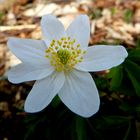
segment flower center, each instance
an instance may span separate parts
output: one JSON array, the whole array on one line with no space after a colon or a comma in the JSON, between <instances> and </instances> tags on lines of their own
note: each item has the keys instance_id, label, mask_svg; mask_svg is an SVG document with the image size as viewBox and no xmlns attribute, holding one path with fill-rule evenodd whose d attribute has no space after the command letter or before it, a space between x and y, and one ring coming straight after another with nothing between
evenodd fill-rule
<instances>
[{"instance_id":1,"label":"flower center","mask_svg":"<svg viewBox=\"0 0 140 140\"><path fill-rule=\"evenodd\" d=\"M64 71L62 70L67 71L73 69L76 64L83 61L83 55L87 52L84 50L80 49L80 44L75 45L76 39L71 40L71 38L69 37L65 38L67 37L63 37L59 40L52 40L50 45L46 50L46 58L50 59L50 63L56 70L56 71L60 72L58 71Z\"/></svg>"},{"instance_id":2,"label":"flower center","mask_svg":"<svg viewBox=\"0 0 140 140\"><path fill-rule=\"evenodd\" d=\"M59 58L61 63L65 65L66 65L71 55L70 51L69 51L66 49L61 49L57 51L58 58Z\"/></svg>"}]
</instances>

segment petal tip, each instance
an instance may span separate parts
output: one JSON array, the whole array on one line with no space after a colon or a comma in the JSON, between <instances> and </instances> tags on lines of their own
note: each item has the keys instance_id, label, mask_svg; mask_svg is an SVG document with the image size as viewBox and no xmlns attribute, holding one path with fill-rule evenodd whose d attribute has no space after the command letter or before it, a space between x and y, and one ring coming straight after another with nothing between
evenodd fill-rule
<instances>
[{"instance_id":1,"label":"petal tip","mask_svg":"<svg viewBox=\"0 0 140 140\"><path fill-rule=\"evenodd\" d=\"M89 18L86 14L82 14L77 16L78 17L80 17L89 19Z\"/></svg>"},{"instance_id":2,"label":"petal tip","mask_svg":"<svg viewBox=\"0 0 140 140\"><path fill-rule=\"evenodd\" d=\"M41 111L43 111L39 109L32 106L31 107L31 103L30 106L27 102L27 101L26 99L24 107L24 111L28 113L36 113Z\"/></svg>"},{"instance_id":3,"label":"petal tip","mask_svg":"<svg viewBox=\"0 0 140 140\"><path fill-rule=\"evenodd\" d=\"M79 113L79 115L85 118L87 118L91 117L96 114L99 110L99 106L95 109L94 107L94 111L93 111L86 113L80 115Z\"/></svg>"},{"instance_id":4,"label":"petal tip","mask_svg":"<svg viewBox=\"0 0 140 140\"><path fill-rule=\"evenodd\" d=\"M50 14L45 14L47 15L43 15L41 19L41 25L44 21L45 20L46 21L49 17L49 19L52 18L56 18L56 17Z\"/></svg>"},{"instance_id":5,"label":"petal tip","mask_svg":"<svg viewBox=\"0 0 140 140\"><path fill-rule=\"evenodd\" d=\"M124 46L123 48L123 52L125 59L128 55L128 53L126 49L125 48Z\"/></svg>"},{"instance_id":6,"label":"petal tip","mask_svg":"<svg viewBox=\"0 0 140 140\"><path fill-rule=\"evenodd\" d=\"M14 47L16 46L14 45L16 41L18 41L19 38L13 37L9 37L7 43L8 48L12 50L13 46Z\"/></svg>"},{"instance_id":7,"label":"petal tip","mask_svg":"<svg viewBox=\"0 0 140 140\"><path fill-rule=\"evenodd\" d=\"M13 76L13 74L11 70L9 70L6 74L8 77L8 81L14 84L19 84L20 82L15 80ZM13 69L13 68L12 67L12 69Z\"/></svg>"},{"instance_id":8,"label":"petal tip","mask_svg":"<svg viewBox=\"0 0 140 140\"><path fill-rule=\"evenodd\" d=\"M82 21L80 22L87 23L88 27L90 27L89 22L89 17L85 14L81 14L83 15L80 15L76 18L78 18Z\"/></svg>"},{"instance_id":9,"label":"petal tip","mask_svg":"<svg viewBox=\"0 0 140 140\"><path fill-rule=\"evenodd\" d=\"M12 37L10 37L9 39L8 37L7 45L9 48L11 44L11 40L12 42L14 38Z\"/></svg>"}]
</instances>

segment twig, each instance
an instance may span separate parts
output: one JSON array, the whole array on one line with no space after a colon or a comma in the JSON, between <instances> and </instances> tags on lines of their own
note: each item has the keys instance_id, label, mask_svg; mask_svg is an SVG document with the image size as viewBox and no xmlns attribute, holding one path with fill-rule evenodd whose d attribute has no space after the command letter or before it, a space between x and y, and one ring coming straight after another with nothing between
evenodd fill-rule
<instances>
[{"instance_id":1,"label":"twig","mask_svg":"<svg viewBox=\"0 0 140 140\"><path fill-rule=\"evenodd\" d=\"M15 26L0 26L0 31L14 30L18 30L27 29L33 29L37 27L37 25L17 25Z\"/></svg>"}]
</instances>

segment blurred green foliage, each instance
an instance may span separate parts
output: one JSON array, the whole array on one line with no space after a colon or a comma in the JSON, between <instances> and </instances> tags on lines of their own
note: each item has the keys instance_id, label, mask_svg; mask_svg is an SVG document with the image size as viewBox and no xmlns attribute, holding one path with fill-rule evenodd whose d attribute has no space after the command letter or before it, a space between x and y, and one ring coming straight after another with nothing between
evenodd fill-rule
<instances>
[{"instance_id":1,"label":"blurred green foliage","mask_svg":"<svg viewBox=\"0 0 140 140\"><path fill-rule=\"evenodd\" d=\"M133 15L133 11L130 9L126 9L124 12L124 20L128 23L132 21Z\"/></svg>"},{"instance_id":2,"label":"blurred green foliage","mask_svg":"<svg viewBox=\"0 0 140 140\"><path fill-rule=\"evenodd\" d=\"M140 136L140 128L138 127L140 123L140 39L138 39L135 48L129 48L128 51L129 55L123 64L113 68L107 73L103 72L103 74L97 73L91 73L95 81L100 94L101 103L99 111L94 115L90 118L83 118L71 112L67 107L63 105L58 96L55 97L51 103L46 109L41 112L35 114L31 114L17 115L19 114L24 112L24 111L14 107L12 109L14 113L13 117L9 119L0 119L0 125L3 126L0 130L0 139L3 139L4 135L8 136L9 140L13 139L27 140L35 139L38 140L54 140L58 139L65 140L118 140L139 140ZM26 93L24 99L30 90L31 86L26 84L22 86L27 90L21 91ZM15 89L11 89L15 94Z\"/></svg>"},{"instance_id":3,"label":"blurred green foliage","mask_svg":"<svg viewBox=\"0 0 140 140\"><path fill-rule=\"evenodd\" d=\"M5 12L4 11L0 11L0 25L2 25L4 20L5 20Z\"/></svg>"},{"instance_id":4,"label":"blurred green foliage","mask_svg":"<svg viewBox=\"0 0 140 140\"><path fill-rule=\"evenodd\" d=\"M97 19L102 16L102 10L99 8L95 8L97 9L91 9L92 12L90 13L91 15L89 16L93 19Z\"/></svg>"}]
</instances>

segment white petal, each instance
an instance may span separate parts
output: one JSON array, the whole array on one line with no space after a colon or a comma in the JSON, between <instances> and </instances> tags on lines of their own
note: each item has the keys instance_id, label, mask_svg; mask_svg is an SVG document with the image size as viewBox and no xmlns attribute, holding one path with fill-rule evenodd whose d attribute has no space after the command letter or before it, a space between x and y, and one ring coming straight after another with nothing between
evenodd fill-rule
<instances>
[{"instance_id":1,"label":"white petal","mask_svg":"<svg viewBox=\"0 0 140 140\"><path fill-rule=\"evenodd\" d=\"M10 37L7 44L10 50L22 61L27 63L36 64L44 64L46 63L45 52L46 48L47 48L44 42L45 41L40 40L24 39L16 38L12 37L11 39Z\"/></svg>"},{"instance_id":2,"label":"white petal","mask_svg":"<svg viewBox=\"0 0 140 140\"><path fill-rule=\"evenodd\" d=\"M49 46L51 41L54 39L58 40L62 37L66 36L65 30L63 25L62 24L55 16L49 14L44 16L43 15L41 22L41 26L43 34L45 40L44 41L46 42L47 46Z\"/></svg>"},{"instance_id":3,"label":"white petal","mask_svg":"<svg viewBox=\"0 0 140 140\"><path fill-rule=\"evenodd\" d=\"M27 97L27 99L26 99L24 108L26 112L35 113L33 112L38 112L42 110L51 102L54 97L62 87L64 83L65 79L65 77L63 73L53 73L53 74L42 80L36 81L31 91Z\"/></svg>"},{"instance_id":4,"label":"white petal","mask_svg":"<svg viewBox=\"0 0 140 140\"><path fill-rule=\"evenodd\" d=\"M80 63L78 63L75 67L76 69L84 71L100 71L104 70L109 69L122 63L128 55L127 51L126 50L123 46L117 46L101 45L95 45L97 46L88 47L87 52L84 57L84 61Z\"/></svg>"},{"instance_id":5,"label":"white petal","mask_svg":"<svg viewBox=\"0 0 140 140\"><path fill-rule=\"evenodd\" d=\"M74 38L76 39L76 43L81 45L82 48L86 48L88 45L90 37L90 26L88 17L85 15L81 15L77 17L70 25L67 30L67 35L74 39Z\"/></svg>"},{"instance_id":6,"label":"white petal","mask_svg":"<svg viewBox=\"0 0 140 140\"><path fill-rule=\"evenodd\" d=\"M58 94L61 99L66 106L72 111L77 114L84 117L89 117L96 113L98 111L100 102L98 92L95 84L90 74L86 72L82 72L75 70L73 70L70 74L66 75L66 80L63 87L62 88L59 92Z\"/></svg>"},{"instance_id":7,"label":"white petal","mask_svg":"<svg viewBox=\"0 0 140 140\"><path fill-rule=\"evenodd\" d=\"M13 83L19 83L27 81L38 80L42 79L42 78L46 77L51 74L54 70L53 67L52 67L48 65L48 67L43 67L45 66L41 67L42 66L38 67L32 66L21 63L21 64L18 65L10 69L8 73L8 80Z\"/></svg>"}]
</instances>

